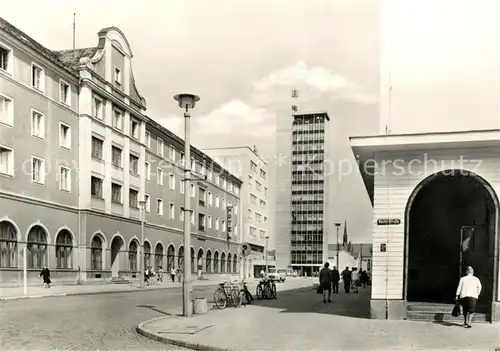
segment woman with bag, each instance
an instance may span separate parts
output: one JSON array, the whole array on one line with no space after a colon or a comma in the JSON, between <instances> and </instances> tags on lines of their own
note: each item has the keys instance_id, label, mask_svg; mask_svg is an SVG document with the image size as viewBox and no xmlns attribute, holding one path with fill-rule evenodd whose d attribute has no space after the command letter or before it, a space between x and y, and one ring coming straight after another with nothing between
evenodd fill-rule
<instances>
[{"instance_id":1,"label":"woman with bag","mask_svg":"<svg viewBox=\"0 0 500 351\"><path fill-rule=\"evenodd\" d=\"M464 322L464 328L471 328L472 317L474 313L478 298L481 292L482 287L479 279L474 276L474 271L471 266L467 266L466 271L466 275L460 279L458 287L456 291L456 301L459 301L463 308Z\"/></svg>"}]
</instances>

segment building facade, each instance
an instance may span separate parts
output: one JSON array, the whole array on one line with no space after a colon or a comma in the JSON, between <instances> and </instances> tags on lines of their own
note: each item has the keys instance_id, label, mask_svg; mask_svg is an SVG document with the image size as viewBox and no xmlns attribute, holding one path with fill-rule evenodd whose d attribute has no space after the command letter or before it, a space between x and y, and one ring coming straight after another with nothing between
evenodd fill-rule
<instances>
[{"instance_id":1,"label":"building facade","mask_svg":"<svg viewBox=\"0 0 500 351\"><path fill-rule=\"evenodd\" d=\"M241 241L250 244L251 252L244 262L244 277L257 277L261 269L265 269L266 259L265 261L266 249L269 250L269 243L273 240L269 225L270 221L269 190L269 181L268 166L264 159L260 156L256 147L227 147L221 148L204 149L203 152L209 155L217 162L230 172L244 181L241 188L241 193L240 197L241 205L240 223L242 223L241 234ZM268 266L274 266L274 260L268 257Z\"/></svg>"},{"instance_id":2,"label":"building facade","mask_svg":"<svg viewBox=\"0 0 500 351\"><path fill-rule=\"evenodd\" d=\"M124 34L115 27L102 29L98 34L98 45L92 48L58 51L49 50L4 20L0 18L0 198L0 271L2 283L21 281L25 247L29 279L37 281L39 270L46 263L51 270L54 281L81 281L139 277L140 225L140 201L145 199L145 225L144 264L159 269L181 268L184 257L182 221L183 191L190 191L194 199L191 217L193 241L190 250L192 271L200 261L206 273L237 272L239 268L239 235L227 235L239 232L239 223L233 221L231 228L227 227L227 208L239 213L241 180L228 172L206 155L192 146L190 165L199 179L188 189L183 189L183 140L146 115L146 101L137 90L132 68L132 50Z\"/></svg>"},{"instance_id":3,"label":"building facade","mask_svg":"<svg viewBox=\"0 0 500 351\"><path fill-rule=\"evenodd\" d=\"M325 141L328 129L325 123L329 121L329 117L326 112L294 113L291 129L291 141L290 145L291 149L290 166L281 165L278 174L291 180L289 187L285 185L279 188L277 196L277 216L284 216L277 223L277 259L281 264L286 263L286 267L290 266L303 274L311 275L320 269L328 257L326 225L326 217L327 189L325 173ZM282 139L283 144L279 145L280 151L286 141L282 131L278 131L278 137ZM291 174L286 177L283 173L289 170ZM284 263L280 257L285 257ZM282 181L281 176L278 181ZM288 249L289 253L284 251Z\"/></svg>"}]
</instances>

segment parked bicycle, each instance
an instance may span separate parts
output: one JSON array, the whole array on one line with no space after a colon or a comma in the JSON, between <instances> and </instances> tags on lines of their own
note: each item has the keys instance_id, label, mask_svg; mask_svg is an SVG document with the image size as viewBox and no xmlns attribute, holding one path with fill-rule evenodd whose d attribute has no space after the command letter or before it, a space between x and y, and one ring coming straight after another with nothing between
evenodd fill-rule
<instances>
[{"instance_id":1,"label":"parked bicycle","mask_svg":"<svg viewBox=\"0 0 500 351\"><path fill-rule=\"evenodd\" d=\"M227 306L240 307L243 299L243 292L235 282L224 282L219 284L219 287L215 290L214 295L214 300L215 304L219 309L223 309Z\"/></svg>"},{"instance_id":2,"label":"parked bicycle","mask_svg":"<svg viewBox=\"0 0 500 351\"><path fill-rule=\"evenodd\" d=\"M240 289L241 294L244 299L244 304L251 304L253 300L253 297L248 288L244 278L243 280L242 283L241 291Z\"/></svg>"},{"instance_id":3,"label":"parked bicycle","mask_svg":"<svg viewBox=\"0 0 500 351\"><path fill-rule=\"evenodd\" d=\"M276 284L271 280L261 280L257 286L256 293L256 295L259 300L266 299L277 299L277 295Z\"/></svg>"}]
</instances>

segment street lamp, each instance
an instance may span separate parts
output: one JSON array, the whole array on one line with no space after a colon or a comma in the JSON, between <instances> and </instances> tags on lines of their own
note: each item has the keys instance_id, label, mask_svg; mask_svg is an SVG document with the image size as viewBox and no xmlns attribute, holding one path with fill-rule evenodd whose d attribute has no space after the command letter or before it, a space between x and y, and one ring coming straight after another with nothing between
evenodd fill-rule
<instances>
[{"instance_id":1,"label":"street lamp","mask_svg":"<svg viewBox=\"0 0 500 351\"><path fill-rule=\"evenodd\" d=\"M144 288L144 270L145 270L143 266L144 264L144 248L145 216L145 212L146 202L144 199L143 201L139 201L140 212L141 224L141 241L140 246L139 261L139 267L140 275L139 273L140 283L140 288Z\"/></svg>"},{"instance_id":2,"label":"street lamp","mask_svg":"<svg viewBox=\"0 0 500 351\"><path fill-rule=\"evenodd\" d=\"M341 225L341 223L337 222L335 224L337 232L337 246L336 261L336 265L337 269L340 269L339 264L339 229Z\"/></svg>"},{"instance_id":3,"label":"street lamp","mask_svg":"<svg viewBox=\"0 0 500 351\"><path fill-rule=\"evenodd\" d=\"M183 316L189 317L191 313L189 306L191 300L190 296L191 292L190 288L191 271L190 267L191 257L191 229L190 231L191 222L189 217L191 213L190 206L190 186L191 168L189 163L191 159L190 156L190 116L189 109L193 109L195 107L195 103L201 99L197 95L183 93L174 96L180 107L184 109L185 135L184 142L185 146L184 157L184 203L184 241L183 284Z\"/></svg>"},{"instance_id":4,"label":"street lamp","mask_svg":"<svg viewBox=\"0 0 500 351\"><path fill-rule=\"evenodd\" d=\"M265 238L266 242L265 259L266 275L268 272L268 245L269 235L266 235Z\"/></svg>"}]
</instances>

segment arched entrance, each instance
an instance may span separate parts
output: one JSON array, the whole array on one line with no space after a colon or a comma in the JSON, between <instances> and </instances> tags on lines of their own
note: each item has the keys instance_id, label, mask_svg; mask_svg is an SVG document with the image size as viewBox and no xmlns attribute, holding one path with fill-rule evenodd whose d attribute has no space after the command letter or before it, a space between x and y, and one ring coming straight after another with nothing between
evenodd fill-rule
<instances>
[{"instance_id":1,"label":"arched entrance","mask_svg":"<svg viewBox=\"0 0 500 351\"><path fill-rule=\"evenodd\" d=\"M202 270L203 268L203 256L204 252L202 248L199 248L197 255L197 270Z\"/></svg>"},{"instance_id":2,"label":"arched entrance","mask_svg":"<svg viewBox=\"0 0 500 351\"><path fill-rule=\"evenodd\" d=\"M122 249L124 245L124 241L123 240L120 236L116 235L112 240L111 245L111 265L112 277L118 277L119 275L120 265L119 254Z\"/></svg>"},{"instance_id":3,"label":"arched entrance","mask_svg":"<svg viewBox=\"0 0 500 351\"><path fill-rule=\"evenodd\" d=\"M499 204L497 195L491 186L483 179L474 173L464 170L446 170L432 175L423 180L414 190L408 201L405 216L405 297L410 302L453 303L458 282L467 264L475 269L475 274L481 281L483 289L478 302L478 312L488 312L496 292L495 266L498 256L497 242L499 214Z\"/></svg>"}]
</instances>

